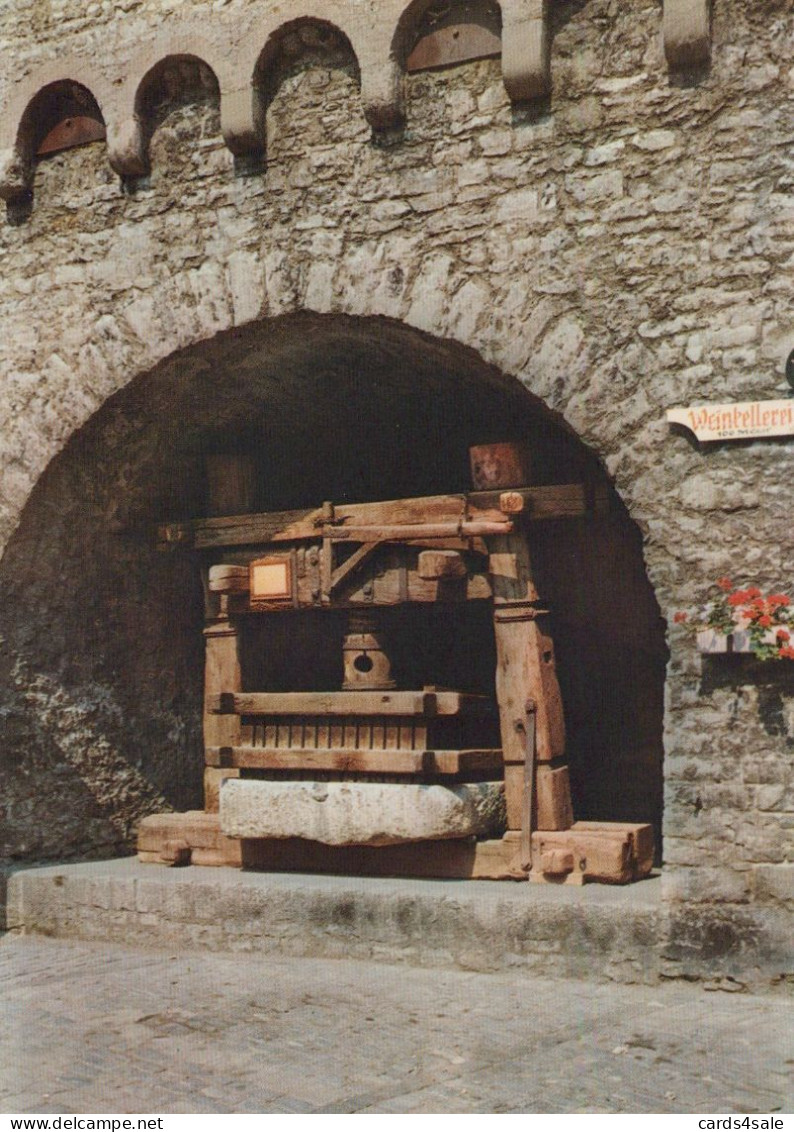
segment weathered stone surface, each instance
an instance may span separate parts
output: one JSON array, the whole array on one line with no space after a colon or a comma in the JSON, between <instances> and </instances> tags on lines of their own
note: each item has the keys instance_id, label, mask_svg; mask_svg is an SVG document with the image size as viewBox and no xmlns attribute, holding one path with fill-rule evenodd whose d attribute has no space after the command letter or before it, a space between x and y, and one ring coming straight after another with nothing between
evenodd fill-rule
<instances>
[{"instance_id":1,"label":"weathered stone surface","mask_svg":"<svg viewBox=\"0 0 794 1132\"><path fill-rule=\"evenodd\" d=\"M577 975L593 980L652 984L658 981L660 942L664 937L665 914L656 880L625 887L604 886L506 885L485 881L458 883L428 880L274 874L207 868L163 869L129 859L22 870L9 879L8 926L25 933L67 938L115 939L121 932L127 944L221 951L363 959L408 965L489 971L512 970L559 977Z\"/></svg>"},{"instance_id":2,"label":"weathered stone surface","mask_svg":"<svg viewBox=\"0 0 794 1132\"><path fill-rule=\"evenodd\" d=\"M769 898L773 900L794 905L794 865L790 864L757 865L753 870L756 895L762 898Z\"/></svg>"},{"instance_id":3,"label":"weathered stone surface","mask_svg":"<svg viewBox=\"0 0 794 1132\"><path fill-rule=\"evenodd\" d=\"M282 838L301 837L330 845L385 845L433 839L501 836L505 826L504 792L502 782L448 786L366 782L256 781L239 779L226 781L220 789L220 818L222 833L236 838Z\"/></svg>"}]
</instances>

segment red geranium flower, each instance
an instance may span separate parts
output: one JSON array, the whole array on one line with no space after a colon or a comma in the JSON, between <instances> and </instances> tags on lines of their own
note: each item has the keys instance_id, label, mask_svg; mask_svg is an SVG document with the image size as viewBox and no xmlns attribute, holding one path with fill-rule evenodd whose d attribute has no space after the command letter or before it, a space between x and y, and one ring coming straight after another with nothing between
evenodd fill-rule
<instances>
[{"instance_id":1,"label":"red geranium flower","mask_svg":"<svg viewBox=\"0 0 794 1132\"><path fill-rule=\"evenodd\" d=\"M761 627L767 628L771 627L772 623L772 618L768 614L764 614L758 618L758 622Z\"/></svg>"},{"instance_id":2,"label":"red geranium flower","mask_svg":"<svg viewBox=\"0 0 794 1132\"><path fill-rule=\"evenodd\" d=\"M724 591L727 592L731 591L733 589L733 585L731 581L728 577L722 577L717 580L717 586Z\"/></svg>"},{"instance_id":3,"label":"red geranium flower","mask_svg":"<svg viewBox=\"0 0 794 1132\"><path fill-rule=\"evenodd\" d=\"M779 649L779 657L786 659L794 659L794 647L786 646Z\"/></svg>"},{"instance_id":4,"label":"red geranium flower","mask_svg":"<svg viewBox=\"0 0 794 1132\"><path fill-rule=\"evenodd\" d=\"M791 600L787 595L781 594L771 594L768 600L770 605L783 607L791 605Z\"/></svg>"},{"instance_id":5,"label":"red geranium flower","mask_svg":"<svg viewBox=\"0 0 794 1132\"><path fill-rule=\"evenodd\" d=\"M778 628L776 635L778 640L787 641L790 639L791 634L787 629L783 628Z\"/></svg>"},{"instance_id":6,"label":"red geranium flower","mask_svg":"<svg viewBox=\"0 0 794 1132\"><path fill-rule=\"evenodd\" d=\"M687 621L687 613L679 611L674 614L674 623L683 623Z\"/></svg>"}]
</instances>

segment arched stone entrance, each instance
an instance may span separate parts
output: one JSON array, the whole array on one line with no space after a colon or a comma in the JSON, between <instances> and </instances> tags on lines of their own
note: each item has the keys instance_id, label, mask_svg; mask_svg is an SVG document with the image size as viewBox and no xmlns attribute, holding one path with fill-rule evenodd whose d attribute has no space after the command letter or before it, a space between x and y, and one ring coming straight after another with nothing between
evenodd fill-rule
<instances>
[{"instance_id":1,"label":"arched stone entrance","mask_svg":"<svg viewBox=\"0 0 794 1132\"><path fill-rule=\"evenodd\" d=\"M174 354L109 399L52 462L35 489L0 567L6 596L2 619L6 733L4 776L10 801L7 856L37 858L110 854L129 847L134 826L145 813L200 805L202 768L201 736L202 598L196 559L190 552L158 552L153 527L162 520L195 518L206 513L205 459L212 452L247 451L257 463L257 507L269 510L467 490L469 445L508 438L531 443L537 483L607 482L596 458L541 403L470 350L386 319L294 314L238 328ZM544 598L550 603L569 732L569 759L576 816L583 819L651 821L660 826L662 695L666 654L662 621L644 570L640 535L614 494L610 515L596 519L536 524L533 548ZM438 624L415 632L445 643L434 659L439 675L464 668L475 683L494 670L490 622L474 613L442 633Z\"/></svg>"}]
</instances>

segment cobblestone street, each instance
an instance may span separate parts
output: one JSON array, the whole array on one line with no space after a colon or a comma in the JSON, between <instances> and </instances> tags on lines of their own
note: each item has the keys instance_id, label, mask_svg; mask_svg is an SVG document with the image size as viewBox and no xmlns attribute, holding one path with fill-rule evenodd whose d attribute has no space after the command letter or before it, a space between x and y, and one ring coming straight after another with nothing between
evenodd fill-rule
<instances>
[{"instance_id":1,"label":"cobblestone street","mask_svg":"<svg viewBox=\"0 0 794 1132\"><path fill-rule=\"evenodd\" d=\"M525 975L430 970L346 961L144 950L115 945L6 935L0 943L2 1022L0 1109L7 1113L288 1113L791 1112L794 1099L794 1006L783 992L752 996L679 983L648 987L532 978Z\"/></svg>"}]
</instances>

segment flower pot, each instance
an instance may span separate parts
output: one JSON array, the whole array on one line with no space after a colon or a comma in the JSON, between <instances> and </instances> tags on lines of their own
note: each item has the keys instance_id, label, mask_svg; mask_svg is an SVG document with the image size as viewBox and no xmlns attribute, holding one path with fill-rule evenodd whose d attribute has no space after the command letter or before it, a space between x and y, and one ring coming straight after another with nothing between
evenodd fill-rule
<instances>
[{"instance_id":1,"label":"flower pot","mask_svg":"<svg viewBox=\"0 0 794 1132\"><path fill-rule=\"evenodd\" d=\"M746 629L738 628L732 633L727 635L713 629L707 628L698 630L696 636L697 648L701 653L710 654L752 654L750 632ZM764 635L764 643L775 644L777 640L777 629L771 628Z\"/></svg>"},{"instance_id":2,"label":"flower pot","mask_svg":"<svg viewBox=\"0 0 794 1132\"><path fill-rule=\"evenodd\" d=\"M702 653L711 654L738 653L751 653L750 638L748 630L739 630L727 635L713 629L707 628L698 630L696 637L698 650Z\"/></svg>"}]
</instances>

